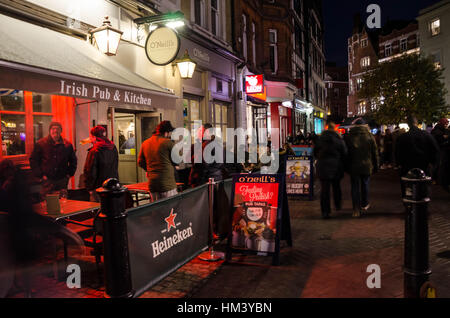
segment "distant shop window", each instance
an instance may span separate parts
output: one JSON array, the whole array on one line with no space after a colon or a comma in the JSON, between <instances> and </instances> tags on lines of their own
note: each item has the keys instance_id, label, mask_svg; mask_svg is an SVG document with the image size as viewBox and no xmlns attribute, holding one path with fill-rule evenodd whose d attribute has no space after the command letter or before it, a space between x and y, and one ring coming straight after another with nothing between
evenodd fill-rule
<instances>
[{"instance_id":1,"label":"distant shop window","mask_svg":"<svg viewBox=\"0 0 450 318\"><path fill-rule=\"evenodd\" d=\"M196 24L200 26L204 27L204 8L205 8L204 4L204 0L194 0L194 19Z\"/></svg>"},{"instance_id":2,"label":"distant shop window","mask_svg":"<svg viewBox=\"0 0 450 318\"><path fill-rule=\"evenodd\" d=\"M228 127L228 105L223 103L215 102L214 105L214 127L220 129L221 133L221 137L224 142L226 142L226 130Z\"/></svg>"},{"instance_id":3,"label":"distant shop window","mask_svg":"<svg viewBox=\"0 0 450 318\"><path fill-rule=\"evenodd\" d=\"M402 52L407 50L407 39L405 38L406 39L401 39L400 44L400 49Z\"/></svg>"},{"instance_id":4,"label":"distant shop window","mask_svg":"<svg viewBox=\"0 0 450 318\"><path fill-rule=\"evenodd\" d=\"M217 79L216 82L216 92L221 93L223 92L223 82L221 80Z\"/></svg>"},{"instance_id":5,"label":"distant shop window","mask_svg":"<svg viewBox=\"0 0 450 318\"><path fill-rule=\"evenodd\" d=\"M385 57L387 57L391 55L392 53L392 48L391 44L387 44L386 46L385 44Z\"/></svg>"},{"instance_id":6,"label":"distant shop window","mask_svg":"<svg viewBox=\"0 0 450 318\"><path fill-rule=\"evenodd\" d=\"M190 131L191 133L191 141L194 142L196 137L196 133L194 130L194 121L196 121L201 120L200 103L200 98L194 97L192 97L188 96L190 97L185 97L183 100L183 118L184 128Z\"/></svg>"},{"instance_id":7,"label":"distant shop window","mask_svg":"<svg viewBox=\"0 0 450 318\"><path fill-rule=\"evenodd\" d=\"M360 62L361 63L361 67L369 67L370 65L370 57L363 57Z\"/></svg>"},{"instance_id":8,"label":"distant shop window","mask_svg":"<svg viewBox=\"0 0 450 318\"><path fill-rule=\"evenodd\" d=\"M219 10L219 0L211 0L211 31L215 36L219 36L219 15L220 17Z\"/></svg>"},{"instance_id":9,"label":"distant shop window","mask_svg":"<svg viewBox=\"0 0 450 318\"><path fill-rule=\"evenodd\" d=\"M357 81L357 91L358 91L362 88L363 82L364 82L362 78L358 78Z\"/></svg>"},{"instance_id":10,"label":"distant shop window","mask_svg":"<svg viewBox=\"0 0 450 318\"><path fill-rule=\"evenodd\" d=\"M0 113L1 124L2 146L2 156L8 156L21 155L25 154L25 142L26 138L25 123L25 115L8 114Z\"/></svg>"},{"instance_id":11,"label":"distant shop window","mask_svg":"<svg viewBox=\"0 0 450 318\"><path fill-rule=\"evenodd\" d=\"M431 20L430 27L431 35L434 36L440 34L440 19L436 19L432 21Z\"/></svg>"},{"instance_id":12,"label":"distant shop window","mask_svg":"<svg viewBox=\"0 0 450 318\"><path fill-rule=\"evenodd\" d=\"M362 39L361 42L361 46L362 48L367 47L368 43L368 40L366 39Z\"/></svg>"},{"instance_id":13,"label":"distant shop window","mask_svg":"<svg viewBox=\"0 0 450 318\"><path fill-rule=\"evenodd\" d=\"M73 111L73 98L69 97L34 93L25 91L13 90L0 90L1 95L0 97L1 147L0 158L12 156L12 160L22 161L30 154L36 141L48 135L48 129L52 119L66 124L63 131L64 137L71 141L73 132L72 126L66 125L72 121ZM17 158L13 156L21 156Z\"/></svg>"},{"instance_id":14,"label":"distant shop window","mask_svg":"<svg viewBox=\"0 0 450 318\"><path fill-rule=\"evenodd\" d=\"M9 111L24 112L25 110L25 106L23 92L21 91L14 90L10 92L8 92L8 95L2 96L1 95L0 102L0 111Z\"/></svg>"},{"instance_id":15,"label":"distant shop window","mask_svg":"<svg viewBox=\"0 0 450 318\"><path fill-rule=\"evenodd\" d=\"M278 58L277 45L278 41L277 36L277 31L272 29L273 30L269 30L269 38L270 48L269 46L270 52L270 67L273 74L277 73L278 67Z\"/></svg>"},{"instance_id":16,"label":"distant shop window","mask_svg":"<svg viewBox=\"0 0 450 318\"><path fill-rule=\"evenodd\" d=\"M438 51L432 54L432 56L433 62L436 69L441 69L442 65L441 64L441 53Z\"/></svg>"}]
</instances>

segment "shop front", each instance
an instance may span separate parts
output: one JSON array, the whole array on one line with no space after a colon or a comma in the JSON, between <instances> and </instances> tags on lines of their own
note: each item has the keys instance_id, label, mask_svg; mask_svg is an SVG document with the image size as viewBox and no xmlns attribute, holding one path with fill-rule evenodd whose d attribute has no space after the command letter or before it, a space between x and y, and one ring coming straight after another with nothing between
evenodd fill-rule
<instances>
[{"instance_id":1,"label":"shop front","mask_svg":"<svg viewBox=\"0 0 450 318\"><path fill-rule=\"evenodd\" d=\"M236 74L236 58L224 50L216 50L209 44L193 35L182 34L180 40L181 47L180 52L187 52L192 60L197 64L192 79L184 79L180 82L182 98L182 104L181 108L177 108L177 125L191 131L191 138L193 143L195 138L194 124L197 120L203 123L209 123L221 132L223 141L226 142L227 138L226 133L226 128L234 128L236 120L235 115L234 90ZM223 51L223 55L218 53Z\"/></svg>"},{"instance_id":2,"label":"shop front","mask_svg":"<svg viewBox=\"0 0 450 318\"><path fill-rule=\"evenodd\" d=\"M108 137L114 141L120 152L121 162L120 181L124 183L140 181L136 162L136 158L140 143L151 134L151 126L159 122L161 112L175 111L176 98L172 92L136 74L100 52L85 40L64 34L0 14L0 111L2 148L0 159L8 158L19 164L28 165L28 159L37 140L48 135L48 128L51 121L59 121L63 127L63 136L75 146L78 160L77 172L69 184L70 188L75 189L83 186L82 170L89 145L84 145L80 142L88 137L90 128L100 124L107 128ZM123 163L128 160L134 162L128 170Z\"/></svg>"},{"instance_id":3,"label":"shop front","mask_svg":"<svg viewBox=\"0 0 450 318\"><path fill-rule=\"evenodd\" d=\"M316 135L320 135L323 131L325 127L325 123L324 112L322 111L316 110L318 111L314 111L313 115L314 121L314 131Z\"/></svg>"}]
</instances>

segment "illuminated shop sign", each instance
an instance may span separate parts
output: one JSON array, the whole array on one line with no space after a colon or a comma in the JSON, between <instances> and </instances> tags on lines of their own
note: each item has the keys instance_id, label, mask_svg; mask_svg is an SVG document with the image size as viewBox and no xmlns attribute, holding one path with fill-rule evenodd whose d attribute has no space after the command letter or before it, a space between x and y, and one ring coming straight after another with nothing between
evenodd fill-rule
<instances>
[{"instance_id":1,"label":"illuminated shop sign","mask_svg":"<svg viewBox=\"0 0 450 318\"><path fill-rule=\"evenodd\" d=\"M252 75L250 76L246 76L245 79L245 86L246 92L247 94L264 93L264 84L263 75Z\"/></svg>"}]
</instances>

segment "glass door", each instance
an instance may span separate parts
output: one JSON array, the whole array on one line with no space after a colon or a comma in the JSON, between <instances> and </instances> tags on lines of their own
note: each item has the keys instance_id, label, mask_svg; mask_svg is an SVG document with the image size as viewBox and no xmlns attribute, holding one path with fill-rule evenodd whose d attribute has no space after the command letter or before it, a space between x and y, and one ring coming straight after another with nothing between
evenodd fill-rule
<instances>
[{"instance_id":1,"label":"glass door","mask_svg":"<svg viewBox=\"0 0 450 318\"><path fill-rule=\"evenodd\" d=\"M114 137L115 135L114 142L119 152L119 179L121 183L128 184L137 183L137 160L136 137L136 123L135 114L131 113L123 113L115 111L114 116Z\"/></svg>"},{"instance_id":2,"label":"glass door","mask_svg":"<svg viewBox=\"0 0 450 318\"><path fill-rule=\"evenodd\" d=\"M141 113L136 115L136 125L137 137L136 141L137 145L137 151L136 156L138 156L143 142L152 136L155 131L157 126L160 122L160 113L152 112ZM138 166L137 167L137 182L147 182L146 171Z\"/></svg>"}]
</instances>

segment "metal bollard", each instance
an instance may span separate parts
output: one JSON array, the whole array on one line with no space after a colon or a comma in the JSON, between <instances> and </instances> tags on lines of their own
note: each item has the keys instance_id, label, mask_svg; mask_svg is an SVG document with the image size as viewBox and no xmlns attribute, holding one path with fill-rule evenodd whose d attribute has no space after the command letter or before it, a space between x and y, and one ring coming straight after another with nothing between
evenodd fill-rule
<instances>
[{"instance_id":1,"label":"metal bollard","mask_svg":"<svg viewBox=\"0 0 450 318\"><path fill-rule=\"evenodd\" d=\"M209 217L210 225L211 241L211 245L209 251L207 251L199 255L199 259L206 261L212 261L210 262L218 261L224 258L224 257L223 253L214 251L214 235L213 216L214 194L215 187L216 181L215 183L214 178L209 178L208 186L209 200Z\"/></svg>"},{"instance_id":2,"label":"metal bollard","mask_svg":"<svg viewBox=\"0 0 450 318\"><path fill-rule=\"evenodd\" d=\"M403 202L406 208L405 229L404 258L404 298L419 298L421 289L424 284L428 282L431 271L429 264L429 246L428 223L428 203L430 202L429 193L429 185L431 182L431 178L426 176L422 170L416 168L409 171L407 175L401 179L404 184L404 195Z\"/></svg>"},{"instance_id":3,"label":"metal bollard","mask_svg":"<svg viewBox=\"0 0 450 318\"><path fill-rule=\"evenodd\" d=\"M103 187L96 190L100 197L101 203L101 213L99 217L102 222L103 228L103 241L104 257L105 279L105 297L112 298L129 298L133 296L131 278L131 274L128 249L127 227L126 222L127 214L125 211L125 195L128 190L124 187L122 187L117 179L112 178L107 180L103 183Z\"/></svg>"}]
</instances>

